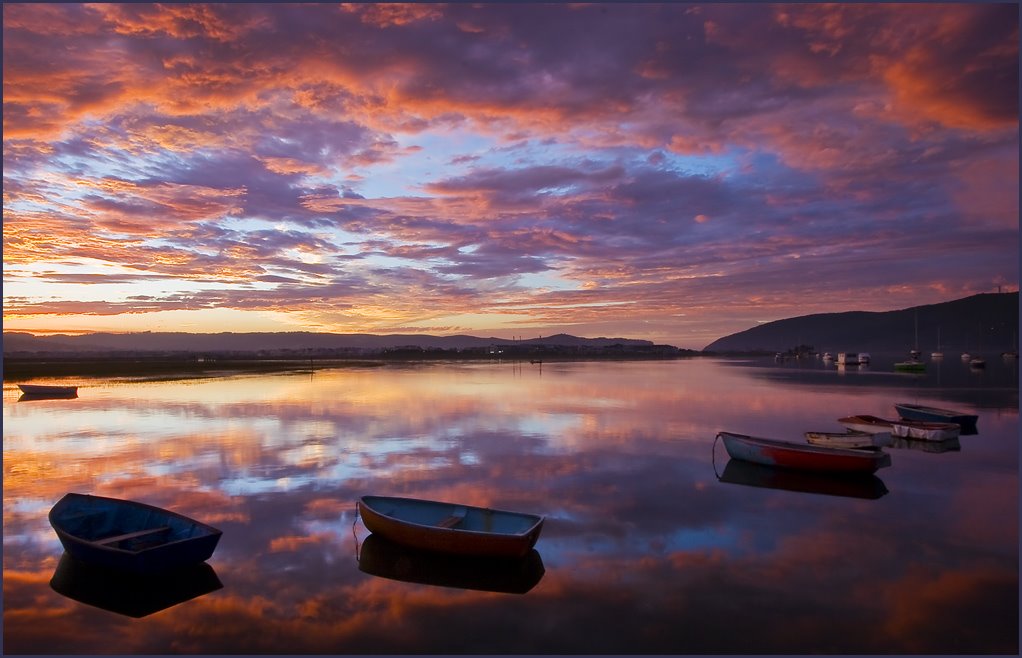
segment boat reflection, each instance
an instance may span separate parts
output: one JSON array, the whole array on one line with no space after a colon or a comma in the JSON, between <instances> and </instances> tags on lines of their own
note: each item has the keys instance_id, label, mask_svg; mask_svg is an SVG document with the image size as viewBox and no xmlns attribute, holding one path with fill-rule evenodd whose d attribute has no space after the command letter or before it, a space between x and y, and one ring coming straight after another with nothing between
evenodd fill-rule
<instances>
[{"instance_id":1,"label":"boat reflection","mask_svg":"<svg viewBox=\"0 0 1022 658\"><path fill-rule=\"evenodd\" d=\"M404 582L492 592L523 594L531 590L543 577L545 570L540 554L534 549L521 558L470 557L441 554L408 548L390 541L376 534L370 534L363 543L357 556L359 570L366 574Z\"/></svg>"},{"instance_id":2,"label":"boat reflection","mask_svg":"<svg viewBox=\"0 0 1022 658\"><path fill-rule=\"evenodd\" d=\"M757 487L852 498L877 499L889 493L883 481L874 475L838 475L789 470L732 459L725 466L722 474L718 476L721 482Z\"/></svg>"},{"instance_id":3,"label":"boat reflection","mask_svg":"<svg viewBox=\"0 0 1022 658\"><path fill-rule=\"evenodd\" d=\"M893 437L892 443L889 447L893 449L907 449L933 453L956 452L961 450L961 445L960 441L957 437L940 441L936 441L909 439L901 437Z\"/></svg>"},{"instance_id":4,"label":"boat reflection","mask_svg":"<svg viewBox=\"0 0 1022 658\"><path fill-rule=\"evenodd\" d=\"M18 399L19 402L26 402L44 400L53 400L76 399L79 397L76 389L74 392L40 393L22 393Z\"/></svg>"},{"instance_id":5,"label":"boat reflection","mask_svg":"<svg viewBox=\"0 0 1022 658\"><path fill-rule=\"evenodd\" d=\"M210 564L203 563L172 571L149 575L132 574L92 565L75 559L64 552L50 581L51 588L63 596L88 605L134 618L140 618L221 589L223 585Z\"/></svg>"}]
</instances>

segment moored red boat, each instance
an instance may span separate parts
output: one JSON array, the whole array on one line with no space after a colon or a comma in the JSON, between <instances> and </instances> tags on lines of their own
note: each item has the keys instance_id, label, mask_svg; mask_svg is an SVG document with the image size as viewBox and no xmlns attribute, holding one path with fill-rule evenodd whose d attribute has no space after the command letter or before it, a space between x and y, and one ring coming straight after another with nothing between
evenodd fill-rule
<instances>
[{"instance_id":1,"label":"moored red boat","mask_svg":"<svg viewBox=\"0 0 1022 658\"><path fill-rule=\"evenodd\" d=\"M891 462L889 455L881 451L824 447L806 444L800 444L728 432L719 432L716 437L722 439L729 455L733 458L769 466L819 472L872 474L881 467L889 466Z\"/></svg>"},{"instance_id":2,"label":"moored red boat","mask_svg":"<svg viewBox=\"0 0 1022 658\"><path fill-rule=\"evenodd\" d=\"M411 498L366 495L359 498L357 508L367 529L397 543L420 549L452 554L506 557L523 557L532 549L539 537L545 518L539 515L463 505L452 503Z\"/></svg>"}]
</instances>

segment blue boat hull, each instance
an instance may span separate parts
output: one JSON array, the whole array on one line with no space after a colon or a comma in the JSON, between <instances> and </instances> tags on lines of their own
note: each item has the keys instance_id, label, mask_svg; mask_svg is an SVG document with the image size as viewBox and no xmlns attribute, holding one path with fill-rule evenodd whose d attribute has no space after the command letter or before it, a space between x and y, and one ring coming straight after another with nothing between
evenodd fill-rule
<instances>
[{"instance_id":1,"label":"blue boat hull","mask_svg":"<svg viewBox=\"0 0 1022 658\"><path fill-rule=\"evenodd\" d=\"M977 415L959 413L955 411L904 403L894 404L901 419L929 422L948 422L958 424L964 433L974 433L978 420Z\"/></svg>"},{"instance_id":2,"label":"blue boat hull","mask_svg":"<svg viewBox=\"0 0 1022 658\"><path fill-rule=\"evenodd\" d=\"M139 573L153 573L171 570L203 562L211 557L222 534L220 530L171 511L137 502L104 497L70 493L63 497L50 511L49 520L66 552L76 559L108 568Z\"/></svg>"}]
</instances>

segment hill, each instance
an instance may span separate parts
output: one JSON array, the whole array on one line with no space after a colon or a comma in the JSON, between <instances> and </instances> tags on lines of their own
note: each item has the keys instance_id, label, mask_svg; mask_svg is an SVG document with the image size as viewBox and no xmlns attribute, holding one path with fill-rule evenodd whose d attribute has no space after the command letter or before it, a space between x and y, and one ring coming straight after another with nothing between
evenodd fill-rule
<instances>
[{"instance_id":1,"label":"hill","mask_svg":"<svg viewBox=\"0 0 1022 658\"><path fill-rule=\"evenodd\" d=\"M618 345L628 348L653 348L652 341L621 338L583 338L564 334L521 340L477 337L468 335L440 336L405 334L382 335L368 334L337 334L308 332L198 333L169 332L105 333L41 336L13 332L3 334L3 354L26 353L108 353L129 352L140 353L173 352L196 353L235 353L341 351L368 352L406 348L433 350L481 349L492 347L605 348Z\"/></svg>"},{"instance_id":2,"label":"hill","mask_svg":"<svg viewBox=\"0 0 1022 658\"><path fill-rule=\"evenodd\" d=\"M1017 349L1019 318L1018 292L980 294L952 301L885 312L854 311L808 315L771 322L718 339L703 349L716 352L766 350L782 351L801 344L811 345L820 351L906 352L915 346L916 321L918 324L918 348L925 354L937 349L938 333L941 349L947 352L999 353L1011 349Z\"/></svg>"}]
</instances>

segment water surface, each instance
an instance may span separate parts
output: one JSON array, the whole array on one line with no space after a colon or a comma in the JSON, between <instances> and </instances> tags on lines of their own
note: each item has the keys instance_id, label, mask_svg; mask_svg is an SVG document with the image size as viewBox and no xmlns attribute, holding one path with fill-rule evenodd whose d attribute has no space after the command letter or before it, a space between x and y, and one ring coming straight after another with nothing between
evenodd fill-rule
<instances>
[{"instance_id":1,"label":"water surface","mask_svg":"<svg viewBox=\"0 0 1022 658\"><path fill-rule=\"evenodd\" d=\"M921 376L897 374L881 358L868 368L845 371L816 362L700 360L606 363L443 363L170 381L81 379L78 399L22 401L14 384L4 385L4 649L6 653L474 653L1018 653L1018 362L991 361L979 374L951 357ZM183 512L225 531L209 567L174 584L148 583L146 598L130 583L112 583L98 600L86 574L69 572L45 513L67 491L131 498ZM899 400L979 413L978 435L963 436L955 450L934 453L912 445L890 450L892 464L867 483L842 485L735 468L714 436L720 429L800 442L805 430L840 430L836 417L857 413L891 417ZM530 560L507 568L411 554L372 540L355 516L355 500L365 493L421 497L544 514L547 522Z\"/></svg>"}]
</instances>

